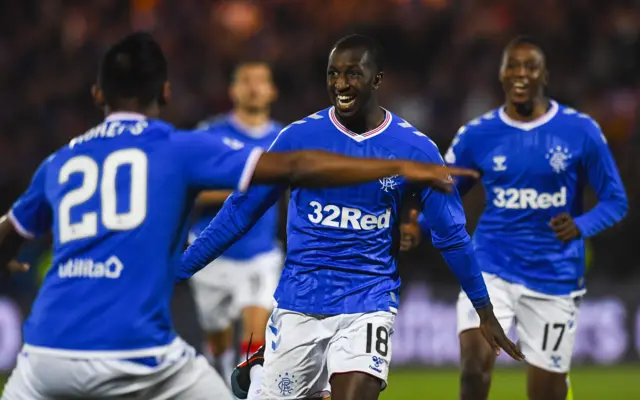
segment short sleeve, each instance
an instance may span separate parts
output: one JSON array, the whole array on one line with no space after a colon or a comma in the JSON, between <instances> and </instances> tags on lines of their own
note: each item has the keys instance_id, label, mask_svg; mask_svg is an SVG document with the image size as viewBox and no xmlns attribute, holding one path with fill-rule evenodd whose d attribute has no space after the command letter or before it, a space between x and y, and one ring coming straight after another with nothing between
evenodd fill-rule
<instances>
[{"instance_id":1,"label":"short sleeve","mask_svg":"<svg viewBox=\"0 0 640 400\"><path fill-rule=\"evenodd\" d=\"M214 135L204 131L191 134L175 134L175 141L179 149L179 156L184 167L187 181L193 186L199 189L234 189L240 192L245 192L251 181L254 171L263 149L259 147L253 147L237 140L223 135Z\"/></svg>"},{"instance_id":2,"label":"short sleeve","mask_svg":"<svg viewBox=\"0 0 640 400\"><path fill-rule=\"evenodd\" d=\"M34 175L28 188L13 205L8 215L9 219L18 233L25 238L31 239L47 233L51 229L52 221L52 210L45 193L47 168L50 162L51 156L39 166Z\"/></svg>"}]
</instances>

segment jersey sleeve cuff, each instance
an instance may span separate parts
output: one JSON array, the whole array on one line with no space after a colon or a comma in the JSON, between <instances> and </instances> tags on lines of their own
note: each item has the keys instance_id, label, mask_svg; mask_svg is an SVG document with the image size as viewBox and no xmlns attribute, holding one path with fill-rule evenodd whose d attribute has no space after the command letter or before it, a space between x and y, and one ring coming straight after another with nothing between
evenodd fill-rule
<instances>
[{"instance_id":1,"label":"jersey sleeve cuff","mask_svg":"<svg viewBox=\"0 0 640 400\"><path fill-rule=\"evenodd\" d=\"M486 296L476 299L471 300L472 303L474 308L477 309L484 308L490 305L491 303L490 298L487 294Z\"/></svg>"},{"instance_id":2,"label":"jersey sleeve cuff","mask_svg":"<svg viewBox=\"0 0 640 400\"><path fill-rule=\"evenodd\" d=\"M237 187L237 191L242 193L246 191L250 184L258 161L263 152L262 148L257 147L252 149L246 161Z\"/></svg>"},{"instance_id":3,"label":"jersey sleeve cuff","mask_svg":"<svg viewBox=\"0 0 640 400\"><path fill-rule=\"evenodd\" d=\"M25 228L23 224L17 219L13 211L13 209L11 209L8 213L7 217L8 219L11 223L16 231L23 237L27 239L31 239L35 238L36 235Z\"/></svg>"}]
</instances>

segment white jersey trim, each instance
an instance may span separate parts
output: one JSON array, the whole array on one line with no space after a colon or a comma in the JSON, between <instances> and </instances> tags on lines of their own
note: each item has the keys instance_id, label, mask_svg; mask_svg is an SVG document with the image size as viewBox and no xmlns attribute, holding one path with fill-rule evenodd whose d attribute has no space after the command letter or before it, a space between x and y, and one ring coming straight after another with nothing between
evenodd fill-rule
<instances>
[{"instance_id":1,"label":"white jersey trim","mask_svg":"<svg viewBox=\"0 0 640 400\"><path fill-rule=\"evenodd\" d=\"M142 121L148 118L144 115L139 113L133 112L122 112L118 111L110 114L105 118L104 122L119 121Z\"/></svg>"},{"instance_id":2,"label":"white jersey trim","mask_svg":"<svg viewBox=\"0 0 640 400\"><path fill-rule=\"evenodd\" d=\"M259 159L263 152L262 148L257 147L252 150L247 159L238 184L237 190L241 193L245 192L248 188L250 184L252 178Z\"/></svg>"},{"instance_id":3,"label":"white jersey trim","mask_svg":"<svg viewBox=\"0 0 640 400\"><path fill-rule=\"evenodd\" d=\"M36 235L25 228L19 221L14 214L12 209L8 211L7 217L8 219L13 226L16 231L23 237L27 239L31 239L35 238Z\"/></svg>"},{"instance_id":4,"label":"white jersey trim","mask_svg":"<svg viewBox=\"0 0 640 400\"><path fill-rule=\"evenodd\" d=\"M531 130L539 127L547 123L556 116L559 110L559 106L557 102L550 100L551 107L547 112L538 118L534 120L526 122L514 120L506 114L503 106L499 110L499 117L503 123L512 127L526 131L530 131Z\"/></svg>"},{"instance_id":5,"label":"white jersey trim","mask_svg":"<svg viewBox=\"0 0 640 400\"><path fill-rule=\"evenodd\" d=\"M392 116L390 112L383 108L385 112L385 118L382 123L376 128L364 133L360 134L351 131L339 122L335 114L335 107L331 107L328 114L331 122L338 130L347 136L358 142L362 142L366 140L376 136L384 132L390 125L392 120Z\"/></svg>"},{"instance_id":6,"label":"white jersey trim","mask_svg":"<svg viewBox=\"0 0 640 400\"><path fill-rule=\"evenodd\" d=\"M95 359L129 359L134 358L157 357L163 356L175 350L184 345L184 341L177 336L172 342L167 345L142 349L132 350L103 350L99 351L81 350L72 350L35 346L24 343L23 350L29 353L46 355L64 358Z\"/></svg>"},{"instance_id":7,"label":"white jersey trim","mask_svg":"<svg viewBox=\"0 0 640 400\"><path fill-rule=\"evenodd\" d=\"M238 117L236 113L231 113L228 118L231 125L238 129L241 134L249 137L255 139L261 139L269 135L274 129L274 123L270 121L258 126L253 126L243 123Z\"/></svg>"}]
</instances>

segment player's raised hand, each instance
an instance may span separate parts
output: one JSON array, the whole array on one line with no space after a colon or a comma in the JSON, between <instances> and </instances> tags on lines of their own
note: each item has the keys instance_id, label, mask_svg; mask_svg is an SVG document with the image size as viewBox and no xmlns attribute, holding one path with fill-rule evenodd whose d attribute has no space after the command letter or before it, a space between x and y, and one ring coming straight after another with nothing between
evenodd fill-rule
<instances>
[{"instance_id":1,"label":"player's raised hand","mask_svg":"<svg viewBox=\"0 0 640 400\"><path fill-rule=\"evenodd\" d=\"M577 238L581 235L580 231L572 217L567 213L562 213L551 219L549 225L555 234L558 239L562 241L569 241Z\"/></svg>"},{"instance_id":2,"label":"player's raised hand","mask_svg":"<svg viewBox=\"0 0 640 400\"><path fill-rule=\"evenodd\" d=\"M451 176L466 177L470 177L476 179L480 176L478 172L473 170L455 167L449 167L441 165L410 162L404 164L402 174L408 181L416 183L425 183L435 189L448 193L452 192L454 181Z\"/></svg>"},{"instance_id":3,"label":"player's raised hand","mask_svg":"<svg viewBox=\"0 0 640 400\"><path fill-rule=\"evenodd\" d=\"M518 361L522 361L526 358L521 352L515 343L512 342L506 335L499 322L495 316L491 305L477 310L481 320L480 327L481 332L497 356L500 354L501 347L509 356Z\"/></svg>"},{"instance_id":4,"label":"player's raised hand","mask_svg":"<svg viewBox=\"0 0 640 400\"><path fill-rule=\"evenodd\" d=\"M412 209L409 215L409 221L401 223L400 228L401 239L400 240L400 251L406 251L417 246L422 240L422 235L420 226L418 220L418 210Z\"/></svg>"}]
</instances>

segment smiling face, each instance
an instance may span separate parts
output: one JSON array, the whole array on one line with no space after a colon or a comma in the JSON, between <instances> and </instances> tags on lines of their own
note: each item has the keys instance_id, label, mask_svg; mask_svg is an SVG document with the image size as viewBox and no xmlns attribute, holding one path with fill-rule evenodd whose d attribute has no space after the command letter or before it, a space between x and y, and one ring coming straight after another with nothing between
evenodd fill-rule
<instances>
[{"instance_id":1,"label":"smiling face","mask_svg":"<svg viewBox=\"0 0 640 400\"><path fill-rule=\"evenodd\" d=\"M331 103L335 106L336 112L340 117L347 118L357 114L361 109L366 109L372 98L374 92L380 85L382 78L382 72L379 72L372 58L367 50L363 48L334 48L329 57L327 72L327 87Z\"/></svg>"},{"instance_id":2,"label":"smiling face","mask_svg":"<svg viewBox=\"0 0 640 400\"><path fill-rule=\"evenodd\" d=\"M528 104L532 103L534 99L542 97L544 89L547 83L547 72L544 54L538 47L528 43L519 43L506 49L504 53L500 70L500 80L508 102L518 105Z\"/></svg>"}]
</instances>

